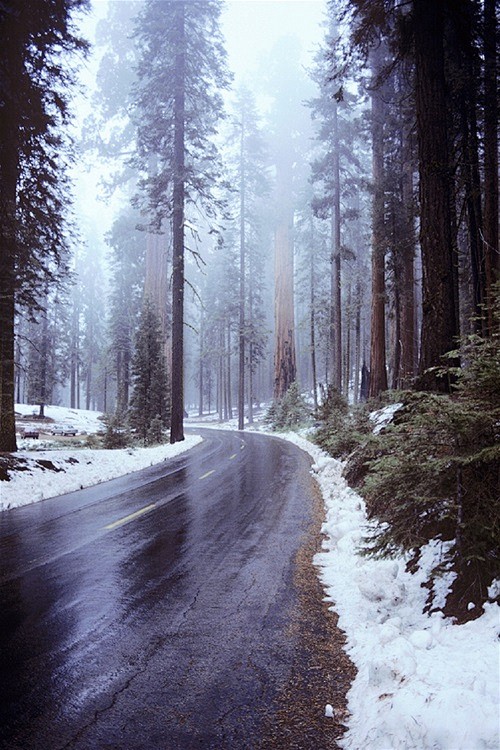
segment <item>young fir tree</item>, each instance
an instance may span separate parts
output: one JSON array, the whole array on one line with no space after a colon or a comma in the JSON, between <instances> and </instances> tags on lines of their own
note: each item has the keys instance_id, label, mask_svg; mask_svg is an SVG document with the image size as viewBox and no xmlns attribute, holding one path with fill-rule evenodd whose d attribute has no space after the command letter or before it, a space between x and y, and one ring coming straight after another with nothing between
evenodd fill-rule
<instances>
[{"instance_id":1,"label":"young fir tree","mask_svg":"<svg viewBox=\"0 0 500 750\"><path fill-rule=\"evenodd\" d=\"M58 0L50 3L39 0L5 0L0 9L0 36L2 40L2 52L0 60L0 100L2 104L0 122L0 298L0 450L13 452L16 448L14 406L14 323L16 306L36 307L39 294L53 282L67 273L65 250L68 244L64 224L65 211L68 203L68 191L62 175L66 150L60 127L68 121L67 91L73 75L64 54L75 49L84 49L85 44L71 33L71 16L73 11L86 5L85 0Z\"/></svg>"},{"instance_id":2,"label":"young fir tree","mask_svg":"<svg viewBox=\"0 0 500 750\"><path fill-rule=\"evenodd\" d=\"M184 391L184 263L186 211L190 205L202 206L210 219L214 219L216 202L212 192L220 174L214 138L222 111L221 89L227 87L229 80L225 65L225 56L219 24L222 3L218 0L147 0L138 20L137 35L140 51L135 101L138 130L138 156L133 162L141 168L143 176L141 184L152 226L159 228L165 219L171 222L173 249L172 274L172 401L170 442L183 441ZM153 161L156 167L151 171Z\"/></svg>"},{"instance_id":3,"label":"young fir tree","mask_svg":"<svg viewBox=\"0 0 500 750\"><path fill-rule=\"evenodd\" d=\"M132 381L133 385L129 411L129 421L131 426L146 443L152 441L157 443L158 431L158 419L166 428L169 418L169 392L162 346L161 330L159 320L151 303L147 298L142 309L138 328L135 340L135 349L131 365Z\"/></svg>"}]
</instances>

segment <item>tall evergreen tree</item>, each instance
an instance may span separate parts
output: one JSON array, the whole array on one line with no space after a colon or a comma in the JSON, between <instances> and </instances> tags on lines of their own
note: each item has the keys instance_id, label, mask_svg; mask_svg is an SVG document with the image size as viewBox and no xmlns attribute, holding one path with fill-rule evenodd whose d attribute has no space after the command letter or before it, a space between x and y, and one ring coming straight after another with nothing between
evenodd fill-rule
<instances>
[{"instance_id":1,"label":"tall evergreen tree","mask_svg":"<svg viewBox=\"0 0 500 750\"><path fill-rule=\"evenodd\" d=\"M160 227L165 218L171 222L173 247L172 280L172 400L170 442L183 441L184 391L184 264L186 212L191 207L203 207L212 220L216 214L213 190L219 176L216 147L213 138L222 110L221 89L228 85L224 51L219 25L221 0L147 0L138 21L137 34L141 52L135 100L137 111L139 153L136 162L142 169L144 175L141 184L152 226ZM155 170L151 173L150 166L154 158Z\"/></svg>"},{"instance_id":2,"label":"tall evergreen tree","mask_svg":"<svg viewBox=\"0 0 500 750\"><path fill-rule=\"evenodd\" d=\"M139 436L146 442L154 420L160 419L162 425L167 426L169 418L169 394L163 350L160 323L151 301L147 298L142 309L135 341L134 353L131 365L131 371L133 382L133 388L130 401L129 420L132 427L136 429Z\"/></svg>"},{"instance_id":3,"label":"tall evergreen tree","mask_svg":"<svg viewBox=\"0 0 500 750\"><path fill-rule=\"evenodd\" d=\"M0 123L0 286L0 450L14 451L16 447L14 409L14 322L16 305L37 306L37 298L47 285L66 273L65 248L67 244L63 219L68 200L67 187L62 178L65 152L61 126L68 121L67 90L73 76L64 53L86 47L72 32L71 17L73 11L86 5L86 0L26 0L22 3L6 0L0 6L0 36L2 40L2 53L0 59L0 100L2 104Z\"/></svg>"}]
</instances>

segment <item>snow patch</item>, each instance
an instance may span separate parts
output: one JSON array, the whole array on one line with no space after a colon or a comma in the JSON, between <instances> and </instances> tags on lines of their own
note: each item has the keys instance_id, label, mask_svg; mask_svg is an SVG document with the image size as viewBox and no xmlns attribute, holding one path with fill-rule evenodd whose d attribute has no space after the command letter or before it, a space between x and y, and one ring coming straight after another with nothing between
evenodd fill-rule
<instances>
[{"instance_id":1,"label":"snow patch","mask_svg":"<svg viewBox=\"0 0 500 750\"><path fill-rule=\"evenodd\" d=\"M498 718L499 694L498 673L499 605L487 603L483 616L460 626L445 618L441 612L423 613L428 591L420 585L442 560L450 544L434 540L422 550L417 573L406 572L406 559L380 560L359 556L359 545L368 528L364 500L346 484L342 476L342 464L299 435L288 432L284 437L308 452L313 460L312 472L324 494L326 517L322 530L326 537L322 551L314 557L328 600L339 617L339 627L347 634L347 652L359 671L348 694L348 732L338 744L346 750L408 750L412 748L439 750L498 750L500 743ZM443 604L453 580L453 574L449 573L433 582L438 604ZM387 423L399 406L394 405L375 414L375 430ZM492 599L500 591L500 581L488 590Z\"/></svg>"}]
</instances>

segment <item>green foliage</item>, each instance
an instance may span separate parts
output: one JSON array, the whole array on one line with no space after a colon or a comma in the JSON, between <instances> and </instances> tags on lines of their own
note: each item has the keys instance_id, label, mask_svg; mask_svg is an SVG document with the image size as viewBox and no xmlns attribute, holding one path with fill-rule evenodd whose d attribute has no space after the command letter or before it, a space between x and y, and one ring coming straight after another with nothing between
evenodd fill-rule
<instances>
[{"instance_id":1,"label":"green foliage","mask_svg":"<svg viewBox=\"0 0 500 750\"><path fill-rule=\"evenodd\" d=\"M375 533L367 543L367 552L377 555L389 555L404 550L416 550L436 536L452 542L440 569L453 568L458 575L452 590L456 607L464 612L468 601L480 603L486 599L486 586L500 574L500 443L500 351L498 333L486 338L474 336L464 340L461 352L465 366L452 372L457 380L455 391L451 396L426 393L406 393L403 407L396 412L393 422L378 437L375 451L372 442L367 445L365 455L368 473L362 487L369 514L380 522Z\"/></svg>"},{"instance_id":2,"label":"green foliage","mask_svg":"<svg viewBox=\"0 0 500 750\"><path fill-rule=\"evenodd\" d=\"M118 449L128 447L131 442L130 434L124 425L121 419L115 415L106 415L103 421L106 423L106 431L103 440L103 447L106 449Z\"/></svg>"},{"instance_id":3,"label":"green foliage","mask_svg":"<svg viewBox=\"0 0 500 750\"><path fill-rule=\"evenodd\" d=\"M146 443L150 445L156 445L160 444L164 442L163 429L164 428L163 421L160 415L156 415L156 416L151 422L147 434L146 439Z\"/></svg>"},{"instance_id":4,"label":"green foliage","mask_svg":"<svg viewBox=\"0 0 500 750\"><path fill-rule=\"evenodd\" d=\"M136 430L138 435L144 442L148 443L152 423L159 419L162 426L166 426L169 418L169 394L166 370L162 350L161 333L158 317L151 303L146 299L142 312L138 331L136 337L135 353L132 361L133 391L130 402L129 417L129 424Z\"/></svg>"},{"instance_id":5,"label":"green foliage","mask_svg":"<svg viewBox=\"0 0 500 750\"><path fill-rule=\"evenodd\" d=\"M299 384L295 382L290 385L288 390L282 399L274 400L266 414L264 420L273 430L279 431L292 429L301 425L307 424L311 417L311 412L304 399L300 391Z\"/></svg>"},{"instance_id":6,"label":"green foliage","mask_svg":"<svg viewBox=\"0 0 500 750\"><path fill-rule=\"evenodd\" d=\"M367 435L372 431L366 407L360 406L350 411L347 401L337 389L329 384L321 405L318 409L318 418L322 423L315 435L315 442L324 450L334 457L342 459L347 457L356 447L366 441Z\"/></svg>"}]
</instances>

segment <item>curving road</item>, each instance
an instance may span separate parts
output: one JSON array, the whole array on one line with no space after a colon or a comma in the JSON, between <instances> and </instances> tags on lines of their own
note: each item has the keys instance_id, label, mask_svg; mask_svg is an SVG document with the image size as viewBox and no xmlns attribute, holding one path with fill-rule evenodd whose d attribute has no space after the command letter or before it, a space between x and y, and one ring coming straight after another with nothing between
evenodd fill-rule
<instances>
[{"instance_id":1,"label":"curving road","mask_svg":"<svg viewBox=\"0 0 500 750\"><path fill-rule=\"evenodd\" d=\"M253 434L197 430L203 434L203 444L170 461L98 486L0 514L0 748L26 750L183 750L189 748L246 750L261 747L263 726L270 723L279 691L289 677L294 636L287 627L298 598L293 581L293 560L310 521L312 485L308 457L294 446L280 440Z\"/></svg>"}]
</instances>

